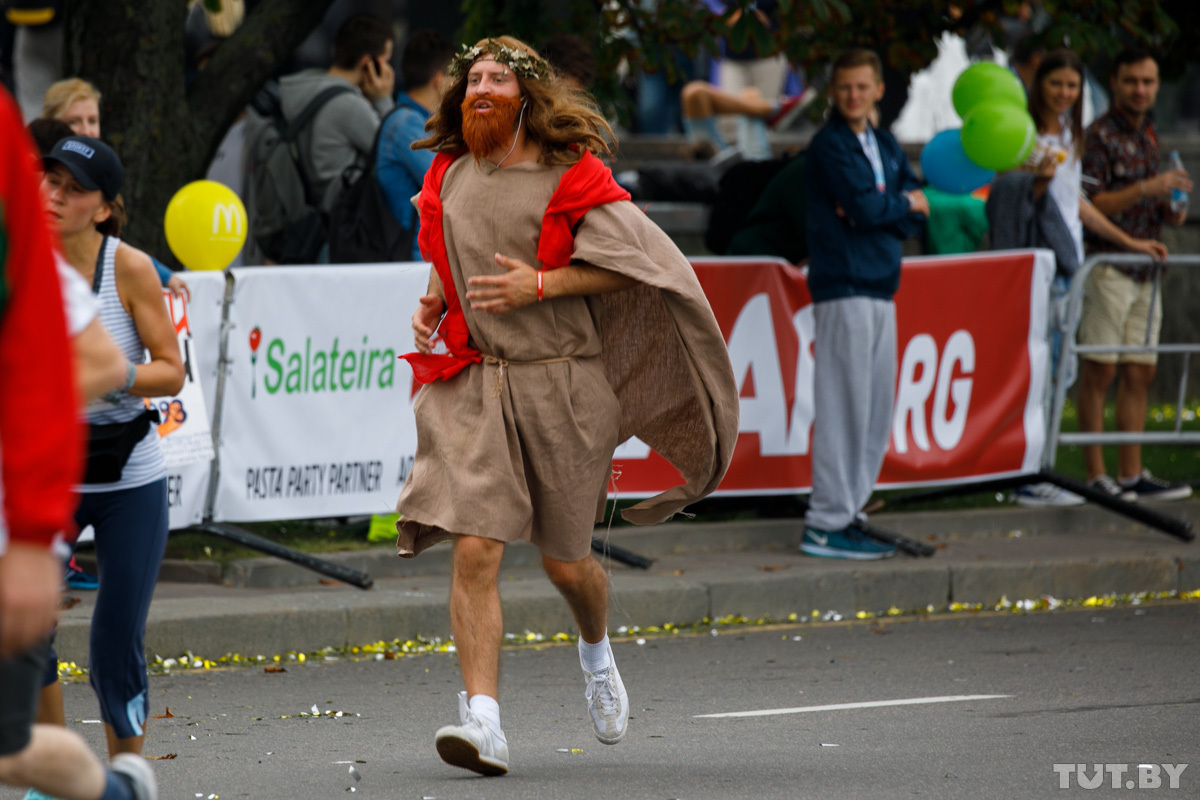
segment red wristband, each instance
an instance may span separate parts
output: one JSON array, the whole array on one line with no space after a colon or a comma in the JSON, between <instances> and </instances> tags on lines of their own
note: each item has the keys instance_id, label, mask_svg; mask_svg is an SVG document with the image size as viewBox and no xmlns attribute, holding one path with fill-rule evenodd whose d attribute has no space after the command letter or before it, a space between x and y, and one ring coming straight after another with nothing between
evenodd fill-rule
<instances>
[{"instance_id":1,"label":"red wristband","mask_svg":"<svg viewBox=\"0 0 1200 800\"><path fill-rule=\"evenodd\" d=\"M543 271L538 269L536 273L537 277L537 301L541 303L544 299L543 286Z\"/></svg>"}]
</instances>

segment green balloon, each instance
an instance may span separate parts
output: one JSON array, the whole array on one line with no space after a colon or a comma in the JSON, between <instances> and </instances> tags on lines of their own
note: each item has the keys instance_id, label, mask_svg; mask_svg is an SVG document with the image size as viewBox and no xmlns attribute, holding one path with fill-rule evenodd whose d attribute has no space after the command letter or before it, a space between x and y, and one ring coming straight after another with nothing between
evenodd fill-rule
<instances>
[{"instance_id":1,"label":"green balloon","mask_svg":"<svg viewBox=\"0 0 1200 800\"><path fill-rule=\"evenodd\" d=\"M1013 169L1021 165L1028 157L1036 141L1036 129L1032 118L1026 110L1004 102L988 102L976 106L965 118L961 134L962 145L969 158L980 166L990 170L1001 171Z\"/></svg>"},{"instance_id":2,"label":"green balloon","mask_svg":"<svg viewBox=\"0 0 1200 800\"><path fill-rule=\"evenodd\" d=\"M1012 72L992 62L979 62L969 67L961 73L954 85L952 92L953 105L959 116L965 119L976 106L982 103L1004 102L1024 108L1026 104L1026 96L1024 88L1020 81Z\"/></svg>"}]
</instances>

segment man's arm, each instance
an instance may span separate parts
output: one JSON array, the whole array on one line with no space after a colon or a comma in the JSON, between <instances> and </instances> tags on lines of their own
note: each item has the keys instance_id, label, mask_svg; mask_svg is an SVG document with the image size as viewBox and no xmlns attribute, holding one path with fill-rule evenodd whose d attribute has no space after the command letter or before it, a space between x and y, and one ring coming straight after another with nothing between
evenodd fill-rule
<instances>
[{"instance_id":1,"label":"man's arm","mask_svg":"<svg viewBox=\"0 0 1200 800\"><path fill-rule=\"evenodd\" d=\"M1145 254L1158 261L1164 260L1168 254L1166 246L1160 242L1155 240L1133 238L1117 226L1084 198L1080 198L1080 216L1082 224L1091 232L1133 252Z\"/></svg>"},{"instance_id":2,"label":"man's arm","mask_svg":"<svg viewBox=\"0 0 1200 800\"><path fill-rule=\"evenodd\" d=\"M1173 189L1181 189L1188 192L1192 191L1192 182L1183 170L1169 170L1153 177L1145 179L1116 190L1102 191L1093 195L1091 201L1098 210L1110 218L1148 197L1157 199L1160 205L1164 203ZM1182 223L1173 221L1176 215L1165 214L1168 221L1177 225Z\"/></svg>"},{"instance_id":3,"label":"man's arm","mask_svg":"<svg viewBox=\"0 0 1200 800\"><path fill-rule=\"evenodd\" d=\"M11 98L0 89L0 138L8 145L0 150L0 231L7 245L0 259L0 386L0 475L4 484L3 515L8 541L7 551L0 557L0 659L23 651L52 629L57 604L60 563L50 547L56 535L71 526L74 504L73 485L81 473L82 441L61 288L43 212L43 205L32 169L34 153Z\"/></svg>"},{"instance_id":4,"label":"man's arm","mask_svg":"<svg viewBox=\"0 0 1200 800\"><path fill-rule=\"evenodd\" d=\"M893 192L879 193L869 169L864 169L859 159L859 153L849 148L859 148L857 140L851 142L829 135L809 151L806 163L816 181L833 197L845 216L856 228L867 230L889 226L901 221L911 211L909 199Z\"/></svg>"},{"instance_id":5,"label":"man's arm","mask_svg":"<svg viewBox=\"0 0 1200 800\"><path fill-rule=\"evenodd\" d=\"M411 143L425 137L423 125L416 113L401 110L390 116L381 131L377 165L378 179L389 209L395 218L402 223L415 224L418 219L411 202L412 184L420 191L425 174L433 163L434 153L428 150L411 150Z\"/></svg>"},{"instance_id":6,"label":"man's arm","mask_svg":"<svg viewBox=\"0 0 1200 800\"><path fill-rule=\"evenodd\" d=\"M634 279L603 268L574 264L551 270L538 271L523 261L496 253L495 262L508 270L506 274L490 276L475 276L468 280L467 300L473 310L489 313L504 313L541 301L558 297L591 295L620 290L636 283ZM539 276L541 281L541 298L538 289Z\"/></svg>"},{"instance_id":7,"label":"man's arm","mask_svg":"<svg viewBox=\"0 0 1200 800\"><path fill-rule=\"evenodd\" d=\"M445 297L443 288L438 274L435 268L431 267L427 294L419 299L419 306L412 318L412 323L414 334L414 343L418 352L428 355L431 351L430 341L446 309Z\"/></svg>"}]
</instances>

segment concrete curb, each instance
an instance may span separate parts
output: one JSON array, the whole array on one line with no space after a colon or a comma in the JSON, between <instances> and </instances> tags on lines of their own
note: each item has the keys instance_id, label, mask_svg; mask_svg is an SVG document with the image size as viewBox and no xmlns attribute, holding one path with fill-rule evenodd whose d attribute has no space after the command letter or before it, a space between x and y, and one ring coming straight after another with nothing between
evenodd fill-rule
<instances>
[{"instance_id":1,"label":"concrete curb","mask_svg":"<svg viewBox=\"0 0 1200 800\"><path fill-rule=\"evenodd\" d=\"M795 520L669 525L651 529L621 529L611 532L611 541L657 558L651 570L611 567L611 628L689 623L731 615L782 620L817 609L849 616L859 611L942 609L953 603L994 603L1047 596L1070 599L1113 593L1188 591L1200 588L1200 548L1136 526L1105 526L1106 518L1076 508L1031 514L1005 509L998 512L954 514L958 522L945 522L946 515L913 514L873 518L875 524L914 536L937 527L938 554L925 560L902 557L880 562L858 563L806 558L795 550L799 536ZM281 587L291 567L269 559L254 559L232 571L248 583L232 586L197 583L160 584L147 626L146 653L170 658L189 651L213 658L229 652L252 656L367 644L372 642L449 636L447 548L441 547L410 561L368 552L347 554L345 564L356 558L379 579L372 591L316 584L310 572L303 587ZM501 583L506 632L572 632L574 626L564 603L537 566L537 551L526 543L509 547ZM85 664L91 610L89 599L63 613L58 640L59 657ZM1200 513L1200 502L1173 505L1171 510L1193 517ZM1070 527L1052 524L1062 511L1070 514ZM397 573L383 578L377 568L387 564Z\"/></svg>"}]
</instances>

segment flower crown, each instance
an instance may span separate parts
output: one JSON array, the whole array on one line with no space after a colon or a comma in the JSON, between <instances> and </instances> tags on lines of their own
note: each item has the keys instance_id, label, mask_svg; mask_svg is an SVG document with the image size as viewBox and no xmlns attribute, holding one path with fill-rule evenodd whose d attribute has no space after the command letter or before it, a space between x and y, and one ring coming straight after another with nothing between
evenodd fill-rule
<instances>
[{"instance_id":1,"label":"flower crown","mask_svg":"<svg viewBox=\"0 0 1200 800\"><path fill-rule=\"evenodd\" d=\"M497 62L511 69L521 78L543 80L549 75L549 65L543 60L527 51L508 47L493 39L488 39L484 44L470 47L464 44L461 51L452 60L448 70L451 77L456 78L468 71L471 65L484 54L491 54Z\"/></svg>"}]
</instances>

